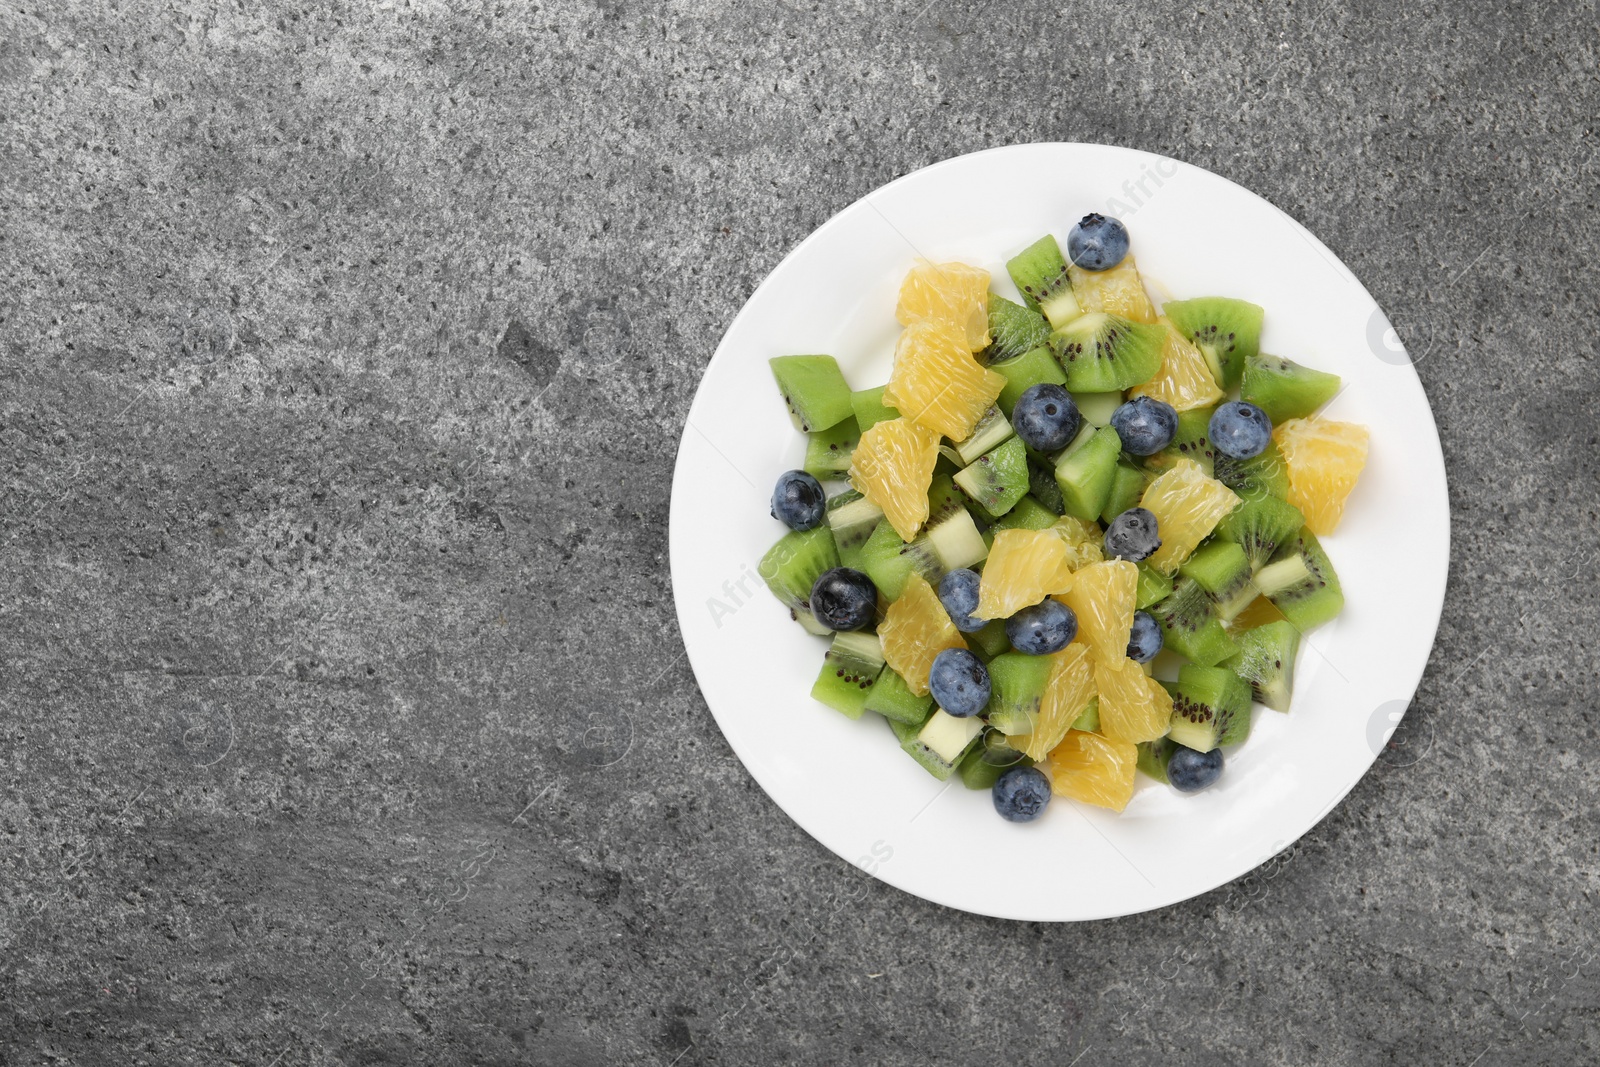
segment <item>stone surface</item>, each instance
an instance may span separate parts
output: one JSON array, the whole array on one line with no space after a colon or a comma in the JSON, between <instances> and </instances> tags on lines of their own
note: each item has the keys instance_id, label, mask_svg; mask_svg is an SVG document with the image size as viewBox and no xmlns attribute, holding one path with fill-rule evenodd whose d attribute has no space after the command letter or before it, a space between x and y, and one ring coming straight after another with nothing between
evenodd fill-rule
<instances>
[{"instance_id":1,"label":"stone surface","mask_svg":"<svg viewBox=\"0 0 1600 1067\"><path fill-rule=\"evenodd\" d=\"M187 5L137 1L6 7L0 15L0 1064L134 1064L1069 1063L1479 1064L1585 1062L1600 1043L1596 946L1596 506L1597 29L1594 2L1401 5L1359 0L1204 5L914 3L448 3ZM666 561L669 480L678 436L701 370L732 315L776 261L829 215L891 178L962 151L1029 140L1110 141L1174 155L1246 184L1309 225L1366 281L1419 358L1449 461L1455 536L1451 591L1431 666L1398 747L1298 847L1244 881L1155 914L1077 927L1012 924L952 913L879 884L813 843L757 789L720 737L680 651Z\"/></svg>"}]
</instances>

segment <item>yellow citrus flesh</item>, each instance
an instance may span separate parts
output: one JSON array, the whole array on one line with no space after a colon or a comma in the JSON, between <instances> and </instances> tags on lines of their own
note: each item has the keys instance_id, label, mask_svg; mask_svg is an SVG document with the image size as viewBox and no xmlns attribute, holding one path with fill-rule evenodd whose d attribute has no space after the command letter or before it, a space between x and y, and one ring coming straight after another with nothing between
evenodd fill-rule
<instances>
[{"instance_id":1,"label":"yellow citrus flesh","mask_svg":"<svg viewBox=\"0 0 1600 1067\"><path fill-rule=\"evenodd\" d=\"M1086 649L1079 645L1070 645L1053 656L1054 663L1042 697L1033 733L1012 741L1026 755L1036 761L1042 760L1060 743L1096 693L1092 665Z\"/></svg>"},{"instance_id":2,"label":"yellow citrus flesh","mask_svg":"<svg viewBox=\"0 0 1600 1067\"><path fill-rule=\"evenodd\" d=\"M909 576L902 596L890 604L878 629L885 662L900 675L914 694L921 696L929 692L929 676L934 659L946 648L966 648L966 643L952 622L931 586L918 573Z\"/></svg>"},{"instance_id":3,"label":"yellow citrus flesh","mask_svg":"<svg viewBox=\"0 0 1600 1067\"><path fill-rule=\"evenodd\" d=\"M1050 529L1067 544L1069 564L1075 571L1102 559L1103 530L1095 523L1064 515L1056 521Z\"/></svg>"},{"instance_id":4,"label":"yellow citrus flesh","mask_svg":"<svg viewBox=\"0 0 1600 1067\"><path fill-rule=\"evenodd\" d=\"M1050 755L1049 768L1054 794L1121 812L1133 796L1137 751L1135 744L1115 740L1093 733L1070 731Z\"/></svg>"},{"instance_id":5,"label":"yellow citrus flesh","mask_svg":"<svg viewBox=\"0 0 1600 1067\"><path fill-rule=\"evenodd\" d=\"M1241 500L1221 482L1206 475L1200 465L1191 459L1181 458L1148 485L1139 504L1156 516L1161 546L1146 562L1168 576L1173 575L1195 548Z\"/></svg>"},{"instance_id":6,"label":"yellow citrus flesh","mask_svg":"<svg viewBox=\"0 0 1600 1067\"><path fill-rule=\"evenodd\" d=\"M1014 529L997 532L984 565L980 583L980 600L972 617L987 620L1007 618L1022 608L1036 604L1052 594L1064 592L1072 585L1072 573L1066 544L1050 530L1041 531Z\"/></svg>"},{"instance_id":7,"label":"yellow citrus flesh","mask_svg":"<svg viewBox=\"0 0 1600 1067\"><path fill-rule=\"evenodd\" d=\"M921 262L908 273L902 285L896 310L897 319L903 326L922 321L950 326L964 338L968 351L977 351L989 345L987 306L990 276L987 271L956 262L940 264Z\"/></svg>"},{"instance_id":8,"label":"yellow citrus flesh","mask_svg":"<svg viewBox=\"0 0 1600 1067\"><path fill-rule=\"evenodd\" d=\"M905 418L877 422L863 434L852 458L849 480L853 487L880 508L903 541L911 541L927 518L929 510L928 492L939 456L937 434Z\"/></svg>"},{"instance_id":9,"label":"yellow citrus flesh","mask_svg":"<svg viewBox=\"0 0 1600 1067\"><path fill-rule=\"evenodd\" d=\"M1226 396L1216 381L1204 356L1198 348L1174 329L1164 316L1157 320L1167 328L1162 367L1152 379L1130 390L1130 397L1143 395L1166 402L1179 412L1216 404Z\"/></svg>"},{"instance_id":10,"label":"yellow citrus flesh","mask_svg":"<svg viewBox=\"0 0 1600 1067\"><path fill-rule=\"evenodd\" d=\"M1003 376L978 364L961 333L947 325L918 321L907 327L897 345L893 369L882 401L907 418L954 441L966 440L979 420L995 402L1007 381Z\"/></svg>"},{"instance_id":11,"label":"yellow citrus flesh","mask_svg":"<svg viewBox=\"0 0 1600 1067\"><path fill-rule=\"evenodd\" d=\"M1290 419L1275 429L1274 437L1286 466L1290 485L1288 500L1301 510L1311 531L1319 535L1331 534L1339 524L1348 497L1366 463L1370 436L1365 427L1313 416L1305 419Z\"/></svg>"},{"instance_id":12,"label":"yellow citrus flesh","mask_svg":"<svg viewBox=\"0 0 1600 1067\"><path fill-rule=\"evenodd\" d=\"M1088 271L1075 265L1069 265L1069 275L1074 293L1084 313L1107 312L1141 323L1155 323L1156 315L1145 289L1133 256L1129 254L1117 266L1105 271Z\"/></svg>"},{"instance_id":13,"label":"yellow citrus flesh","mask_svg":"<svg viewBox=\"0 0 1600 1067\"><path fill-rule=\"evenodd\" d=\"M1123 656L1120 661L1100 660L1093 669L1099 699L1100 733L1113 740L1134 743L1156 740L1168 732L1173 708L1171 697L1161 685L1145 673L1141 665Z\"/></svg>"},{"instance_id":14,"label":"yellow citrus flesh","mask_svg":"<svg viewBox=\"0 0 1600 1067\"><path fill-rule=\"evenodd\" d=\"M1091 647L1099 663L1115 663L1125 658L1135 609L1138 567L1125 559L1091 563L1074 573L1071 589L1060 598L1076 615L1078 628L1075 640Z\"/></svg>"}]
</instances>

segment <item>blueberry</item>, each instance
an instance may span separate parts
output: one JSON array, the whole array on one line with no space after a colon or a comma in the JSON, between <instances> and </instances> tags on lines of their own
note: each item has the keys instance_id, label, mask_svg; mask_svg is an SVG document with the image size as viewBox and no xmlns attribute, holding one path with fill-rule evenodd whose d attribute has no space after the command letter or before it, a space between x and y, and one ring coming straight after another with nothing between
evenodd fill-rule
<instances>
[{"instance_id":1,"label":"blueberry","mask_svg":"<svg viewBox=\"0 0 1600 1067\"><path fill-rule=\"evenodd\" d=\"M1082 419L1075 402L1067 389L1052 383L1039 383L1028 388L1019 398L1012 411L1013 428L1024 443L1041 452L1054 452L1066 447L1078 433Z\"/></svg>"},{"instance_id":2,"label":"blueberry","mask_svg":"<svg viewBox=\"0 0 1600 1067\"><path fill-rule=\"evenodd\" d=\"M849 568L840 567L828 570L818 577L811 590L810 601L811 611L818 621L835 631L854 631L869 625L875 618L878 591L874 583L865 573Z\"/></svg>"},{"instance_id":3,"label":"blueberry","mask_svg":"<svg viewBox=\"0 0 1600 1067\"><path fill-rule=\"evenodd\" d=\"M1179 746L1168 756L1167 771L1169 783L1180 792L1189 793L1197 792L1213 784L1221 776L1224 766L1224 758L1220 748L1203 753Z\"/></svg>"},{"instance_id":4,"label":"blueberry","mask_svg":"<svg viewBox=\"0 0 1600 1067\"><path fill-rule=\"evenodd\" d=\"M986 666L972 653L964 649L950 648L939 653L932 665L929 680L930 691L939 707L952 716L964 718L978 714L987 704L991 693L991 682Z\"/></svg>"},{"instance_id":5,"label":"blueberry","mask_svg":"<svg viewBox=\"0 0 1600 1067\"><path fill-rule=\"evenodd\" d=\"M1219 453L1234 459L1249 459L1264 451L1271 439L1272 421L1260 407L1245 401L1232 401L1219 406L1210 419L1208 426L1208 435L1213 446Z\"/></svg>"},{"instance_id":6,"label":"blueberry","mask_svg":"<svg viewBox=\"0 0 1600 1067\"><path fill-rule=\"evenodd\" d=\"M959 569L946 573L939 582L938 595L943 606L958 630L969 633L978 631L986 625L986 620L974 619L970 615L978 607L980 591L980 579L977 573L969 569Z\"/></svg>"},{"instance_id":7,"label":"blueberry","mask_svg":"<svg viewBox=\"0 0 1600 1067\"><path fill-rule=\"evenodd\" d=\"M1115 218L1108 218L1097 213L1092 213L1083 217L1069 233L1067 242L1069 259L1076 265L1090 271L1105 271L1117 266L1125 257L1129 249L1129 235L1123 224Z\"/></svg>"},{"instance_id":8,"label":"blueberry","mask_svg":"<svg viewBox=\"0 0 1600 1067\"><path fill-rule=\"evenodd\" d=\"M1041 815L1050 802L1052 793L1049 779L1043 772L1034 767L1017 766L1005 771L996 781L992 789L992 799L997 812L1004 818L1013 822L1030 822Z\"/></svg>"},{"instance_id":9,"label":"blueberry","mask_svg":"<svg viewBox=\"0 0 1600 1067\"><path fill-rule=\"evenodd\" d=\"M1071 641L1077 632L1078 622L1072 609L1053 599L1047 599L1038 604L1021 609L1006 621L1005 628L1009 642L1020 652L1035 655L1045 655L1061 650Z\"/></svg>"},{"instance_id":10,"label":"blueberry","mask_svg":"<svg viewBox=\"0 0 1600 1067\"><path fill-rule=\"evenodd\" d=\"M771 515L796 531L806 531L814 528L822 522L826 512L826 497L820 482L812 475L802 470L790 470L782 474L777 481L771 500Z\"/></svg>"},{"instance_id":11,"label":"blueberry","mask_svg":"<svg viewBox=\"0 0 1600 1067\"><path fill-rule=\"evenodd\" d=\"M1141 507L1134 507L1123 512L1114 518L1107 528L1104 537L1104 550L1108 556L1135 562L1146 559L1161 547L1157 518L1153 513Z\"/></svg>"},{"instance_id":12,"label":"blueberry","mask_svg":"<svg viewBox=\"0 0 1600 1067\"><path fill-rule=\"evenodd\" d=\"M1146 663L1153 659L1162 649L1164 642L1163 633L1158 622L1150 613L1141 610L1135 612L1126 653L1128 658L1140 663Z\"/></svg>"},{"instance_id":13,"label":"blueberry","mask_svg":"<svg viewBox=\"0 0 1600 1067\"><path fill-rule=\"evenodd\" d=\"M1176 410L1169 404L1148 396L1140 396L1120 405L1113 414L1110 423L1117 433L1124 452L1137 456L1147 456L1159 452L1171 443L1177 431L1178 419Z\"/></svg>"}]
</instances>

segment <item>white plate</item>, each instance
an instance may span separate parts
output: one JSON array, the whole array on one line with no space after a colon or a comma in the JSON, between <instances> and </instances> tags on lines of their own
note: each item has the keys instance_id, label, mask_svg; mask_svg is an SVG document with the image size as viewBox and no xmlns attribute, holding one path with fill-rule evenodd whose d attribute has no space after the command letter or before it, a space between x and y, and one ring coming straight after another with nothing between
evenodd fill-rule
<instances>
[{"instance_id":1,"label":"white plate","mask_svg":"<svg viewBox=\"0 0 1600 1067\"><path fill-rule=\"evenodd\" d=\"M682 438L674 478L670 530L671 565L682 638L707 702L734 751L777 804L827 848L896 887L941 904L987 915L1029 920L1085 920L1131 914L1181 901L1239 877L1291 844L1330 811L1371 765L1421 679L1438 623L1448 570L1449 518L1443 459L1430 409L1415 373L1372 297L1331 252L1291 218L1247 190L1208 172L1163 157L1103 145L1039 144L995 149L943 162L899 179L842 211L795 249L758 288L727 331L701 382ZM1342 375L1347 385L1327 413L1371 428L1371 456L1338 531L1323 542L1344 583L1345 613L1303 640L1291 714L1257 708L1252 737L1230 754L1223 779L1207 792L1185 797L1146 778L1121 816L1058 798L1035 824L1011 825L994 813L989 794L937 782L900 750L882 719L849 720L808 697L827 642L802 632L755 575L761 554L785 531L767 512L777 474L801 464L805 443L789 422L766 361L785 353L831 353L856 389L886 382L897 328L893 313L899 282L919 256L979 264L993 272L995 290L1015 298L1003 262L1046 231L1063 240L1075 220L1091 210L1118 216L1128 225L1140 269L1157 299L1227 294L1266 308L1263 349Z\"/></svg>"}]
</instances>

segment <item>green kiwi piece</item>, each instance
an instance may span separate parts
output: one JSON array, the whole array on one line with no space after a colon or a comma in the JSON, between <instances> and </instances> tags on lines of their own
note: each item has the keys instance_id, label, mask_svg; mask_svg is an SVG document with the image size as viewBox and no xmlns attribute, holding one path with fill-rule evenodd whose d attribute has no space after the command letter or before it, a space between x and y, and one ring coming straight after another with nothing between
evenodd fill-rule
<instances>
[{"instance_id":1,"label":"green kiwi piece","mask_svg":"<svg viewBox=\"0 0 1600 1067\"><path fill-rule=\"evenodd\" d=\"M1033 766L1033 761L1012 747L1001 732L992 729L984 731L978 744L973 746L959 765L958 772L960 779L967 788L977 790L990 789L1005 771L1014 766Z\"/></svg>"},{"instance_id":2,"label":"green kiwi piece","mask_svg":"<svg viewBox=\"0 0 1600 1067\"><path fill-rule=\"evenodd\" d=\"M1005 515L1027 494L1029 485L1027 457L1021 439L1013 437L993 450L979 457L954 477L954 483L966 493L982 511L983 517L991 521Z\"/></svg>"},{"instance_id":3,"label":"green kiwi piece","mask_svg":"<svg viewBox=\"0 0 1600 1067\"><path fill-rule=\"evenodd\" d=\"M1079 316L1081 311L1071 286L1066 262L1054 237L1047 234L1007 262L1007 271L1028 307L1041 313L1053 328L1058 328Z\"/></svg>"},{"instance_id":4,"label":"green kiwi piece","mask_svg":"<svg viewBox=\"0 0 1600 1067\"><path fill-rule=\"evenodd\" d=\"M851 391L834 358L826 355L793 355L772 358L769 363L796 428L807 433L829 429L853 414Z\"/></svg>"},{"instance_id":5,"label":"green kiwi piece","mask_svg":"<svg viewBox=\"0 0 1600 1067\"><path fill-rule=\"evenodd\" d=\"M899 417L898 410L882 402L887 386L880 386L871 389L855 391L851 395L851 403L855 420L860 431L864 432L879 422L891 420Z\"/></svg>"},{"instance_id":6,"label":"green kiwi piece","mask_svg":"<svg viewBox=\"0 0 1600 1067\"><path fill-rule=\"evenodd\" d=\"M1290 709L1295 664L1300 636L1299 631L1288 620L1264 624L1235 635L1240 651L1221 664L1250 684L1256 700L1269 708L1286 713Z\"/></svg>"},{"instance_id":7,"label":"green kiwi piece","mask_svg":"<svg viewBox=\"0 0 1600 1067\"><path fill-rule=\"evenodd\" d=\"M1137 506L1149 481L1147 474L1127 462L1119 461L1116 466L1109 495L1099 517L1102 522L1109 523L1124 511Z\"/></svg>"},{"instance_id":8,"label":"green kiwi piece","mask_svg":"<svg viewBox=\"0 0 1600 1067\"><path fill-rule=\"evenodd\" d=\"M860 433L853 415L826 430L814 432L809 435L805 459L802 466L804 470L820 480L839 479L848 473L855 448L859 443Z\"/></svg>"},{"instance_id":9,"label":"green kiwi piece","mask_svg":"<svg viewBox=\"0 0 1600 1067\"><path fill-rule=\"evenodd\" d=\"M1330 620L1341 612L1344 601L1341 585L1330 560L1310 530L1304 528L1282 546L1267 565L1256 574L1256 585L1298 630L1303 631Z\"/></svg>"},{"instance_id":10,"label":"green kiwi piece","mask_svg":"<svg viewBox=\"0 0 1600 1067\"><path fill-rule=\"evenodd\" d=\"M1057 516L1064 514L1064 502L1054 475L1054 465L1030 456L1028 472L1029 476L1029 493L1040 505Z\"/></svg>"},{"instance_id":11,"label":"green kiwi piece","mask_svg":"<svg viewBox=\"0 0 1600 1067\"><path fill-rule=\"evenodd\" d=\"M979 356L981 362L991 364L1013 359L1045 344L1051 332L1050 324L1039 311L1013 302L991 292L988 296L988 320L990 344Z\"/></svg>"},{"instance_id":12,"label":"green kiwi piece","mask_svg":"<svg viewBox=\"0 0 1600 1067\"><path fill-rule=\"evenodd\" d=\"M1075 393L1106 393L1128 389L1149 380L1162 366L1166 327L1159 324L1143 324L1103 312L1080 315L1051 335L1050 347L1067 372L1069 390Z\"/></svg>"},{"instance_id":13,"label":"green kiwi piece","mask_svg":"<svg viewBox=\"0 0 1600 1067\"><path fill-rule=\"evenodd\" d=\"M1287 467L1275 443L1269 441L1264 451L1254 457L1241 460L1229 457L1219 451L1215 452L1213 476L1233 490L1244 500L1267 496L1285 499L1290 491Z\"/></svg>"},{"instance_id":14,"label":"green kiwi piece","mask_svg":"<svg viewBox=\"0 0 1600 1067\"><path fill-rule=\"evenodd\" d=\"M856 553L857 568L871 578L884 601L892 601L899 598L911 573L919 570L919 557L906 553L909 545L902 540L886 518L879 521L876 527Z\"/></svg>"},{"instance_id":15,"label":"green kiwi piece","mask_svg":"<svg viewBox=\"0 0 1600 1067\"><path fill-rule=\"evenodd\" d=\"M1098 708L1098 696L1090 698L1089 702L1072 725L1070 729L1086 732L1098 732L1100 728L1100 720Z\"/></svg>"},{"instance_id":16,"label":"green kiwi piece","mask_svg":"<svg viewBox=\"0 0 1600 1067\"><path fill-rule=\"evenodd\" d=\"M1093 435L1079 447L1069 450L1055 466L1055 479L1061 493L1065 514L1087 521L1096 519L1101 513L1111 492L1121 448L1120 439L1113 428L1106 426L1094 431Z\"/></svg>"},{"instance_id":17,"label":"green kiwi piece","mask_svg":"<svg viewBox=\"0 0 1600 1067\"><path fill-rule=\"evenodd\" d=\"M1040 530L1047 529L1054 525L1059 515L1049 510L1030 494L1022 497L1015 506L993 524L995 530L1018 529Z\"/></svg>"},{"instance_id":18,"label":"green kiwi piece","mask_svg":"<svg viewBox=\"0 0 1600 1067\"><path fill-rule=\"evenodd\" d=\"M875 713L893 722L911 727L910 735L914 735L931 714L934 702L930 694L915 695L901 676L891 668L885 668L878 676L864 702L864 710Z\"/></svg>"},{"instance_id":19,"label":"green kiwi piece","mask_svg":"<svg viewBox=\"0 0 1600 1067\"><path fill-rule=\"evenodd\" d=\"M1196 461L1208 476L1214 475L1214 464L1216 453L1209 440L1209 422L1215 411L1215 406L1194 409L1179 413L1177 431L1166 449L1144 458L1143 465L1152 472L1164 471L1174 465L1179 458L1187 458Z\"/></svg>"},{"instance_id":20,"label":"green kiwi piece","mask_svg":"<svg viewBox=\"0 0 1600 1067\"><path fill-rule=\"evenodd\" d=\"M886 518L881 521L857 551L858 569L870 577L886 601L898 599L910 574L916 571L933 585L948 571L974 566L987 555L988 547L969 512L958 502L942 505L914 541L903 543Z\"/></svg>"},{"instance_id":21,"label":"green kiwi piece","mask_svg":"<svg viewBox=\"0 0 1600 1067\"><path fill-rule=\"evenodd\" d=\"M1213 602L1209 593L1193 579L1181 578L1174 584L1172 593L1147 609L1162 627L1164 647L1202 666L1212 666L1237 653L1237 645L1228 635L1215 615Z\"/></svg>"},{"instance_id":22,"label":"green kiwi piece","mask_svg":"<svg viewBox=\"0 0 1600 1067\"><path fill-rule=\"evenodd\" d=\"M989 622L978 631L965 635L971 651L987 663L995 657L1009 651L1011 647L1005 631L1004 621L996 619Z\"/></svg>"},{"instance_id":23,"label":"green kiwi piece","mask_svg":"<svg viewBox=\"0 0 1600 1067\"><path fill-rule=\"evenodd\" d=\"M1048 347L1035 347L1011 359L991 364L989 368L1007 379L997 401L998 405L1009 417L1018 400L1026 390L1036 384L1049 383L1065 387L1067 380L1065 372Z\"/></svg>"},{"instance_id":24,"label":"green kiwi piece","mask_svg":"<svg viewBox=\"0 0 1600 1067\"><path fill-rule=\"evenodd\" d=\"M1176 682L1163 683L1173 698L1174 709L1168 738L1174 743L1201 752L1244 741L1249 734L1251 721L1251 691L1249 685L1225 668L1184 664Z\"/></svg>"},{"instance_id":25,"label":"green kiwi piece","mask_svg":"<svg viewBox=\"0 0 1600 1067\"><path fill-rule=\"evenodd\" d=\"M930 697L927 709L921 720L914 722L903 722L890 718L886 720L898 743L904 748L908 742L912 742L932 713L934 706ZM887 668L884 675L891 673Z\"/></svg>"},{"instance_id":26,"label":"green kiwi piece","mask_svg":"<svg viewBox=\"0 0 1600 1067\"><path fill-rule=\"evenodd\" d=\"M991 694L986 713L989 723L1006 734L1016 735L1030 733L1033 729L1044 691L1054 664L1053 657L1030 655L1018 652L1008 652L993 658L988 665L991 687Z\"/></svg>"},{"instance_id":27,"label":"green kiwi piece","mask_svg":"<svg viewBox=\"0 0 1600 1067\"><path fill-rule=\"evenodd\" d=\"M1169 596L1173 590L1173 582L1171 578L1145 563L1137 564L1138 572L1136 591L1136 610L1144 610Z\"/></svg>"},{"instance_id":28,"label":"green kiwi piece","mask_svg":"<svg viewBox=\"0 0 1600 1067\"><path fill-rule=\"evenodd\" d=\"M1334 397L1339 391L1341 380L1338 375L1311 369L1285 358L1262 354L1256 354L1245 358L1240 389L1241 399L1259 406L1275 424L1291 419L1307 417Z\"/></svg>"},{"instance_id":29,"label":"green kiwi piece","mask_svg":"<svg viewBox=\"0 0 1600 1067\"><path fill-rule=\"evenodd\" d=\"M964 510L967 497L955 485L951 473L937 472L931 481L928 494L929 502L929 515L924 528L941 522L955 514L959 510Z\"/></svg>"},{"instance_id":30,"label":"green kiwi piece","mask_svg":"<svg viewBox=\"0 0 1600 1067\"><path fill-rule=\"evenodd\" d=\"M1194 580L1212 596L1217 617L1224 622L1231 621L1258 596L1253 580L1253 569L1242 547L1230 541L1212 540L1195 551L1179 568L1180 576Z\"/></svg>"},{"instance_id":31,"label":"green kiwi piece","mask_svg":"<svg viewBox=\"0 0 1600 1067\"><path fill-rule=\"evenodd\" d=\"M1215 531L1216 538L1241 545L1255 572L1264 567L1281 546L1294 538L1305 523L1300 510L1277 497L1266 496L1246 499L1221 521Z\"/></svg>"},{"instance_id":32,"label":"green kiwi piece","mask_svg":"<svg viewBox=\"0 0 1600 1067\"><path fill-rule=\"evenodd\" d=\"M861 550L884 516L882 509L858 492L850 489L829 499L827 506L827 522L832 533L842 566L860 570Z\"/></svg>"},{"instance_id":33,"label":"green kiwi piece","mask_svg":"<svg viewBox=\"0 0 1600 1067\"><path fill-rule=\"evenodd\" d=\"M1163 737L1153 741L1137 744L1137 756L1136 769L1159 782L1168 783L1166 764L1177 745L1168 737Z\"/></svg>"},{"instance_id":34,"label":"green kiwi piece","mask_svg":"<svg viewBox=\"0 0 1600 1067\"><path fill-rule=\"evenodd\" d=\"M830 528L825 524L808 531L789 531L772 546L758 564L758 574L777 598L793 612L810 612L809 596L816 579L824 572L840 565L840 559Z\"/></svg>"},{"instance_id":35,"label":"green kiwi piece","mask_svg":"<svg viewBox=\"0 0 1600 1067\"><path fill-rule=\"evenodd\" d=\"M963 469L1005 441L1013 438L1013 429L1005 414L997 407L991 406L978 422L969 436L960 443L941 445L941 452Z\"/></svg>"},{"instance_id":36,"label":"green kiwi piece","mask_svg":"<svg viewBox=\"0 0 1600 1067\"><path fill-rule=\"evenodd\" d=\"M1262 308L1246 301L1221 297L1203 297L1194 299L1170 302L1164 305L1163 312L1180 334L1194 343L1205 356L1219 385L1227 392L1240 383L1247 359L1258 354L1264 313Z\"/></svg>"},{"instance_id":37,"label":"green kiwi piece","mask_svg":"<svg viewBox=\"0 0 1600 1067\"><path fill-rule=\"evenodd\" d=\"M960 718L951 716L942 709L935 709L916 735L901 747L938 780L948 780L964 757L980 740L985 725L979 716Z\"/></svg>"},{"instance_id":38,"label":"green kiwi piece","mask_svg":"<svg viewBox=\"0 0 1600 1067\"><path fill-rule=\"evenodd\" d=\"M1122 392L1077 392L1072 395L1084 422L1092 426L1099 427L1109 425L1113 414L1124 401Z\"/></svg>"},{"instance_id":39,"label":"green kiwi piece","mask_svg":"<svg viewBox=\"0 0 1600 1067\"><path fill-rule=\"evenodd\" d=\"M812 697L852 719L859 719L864 711L870 690L885 667L880 641L876 634L855 632L835 634L811 693Z\"/></svg>"}]
</instances>

